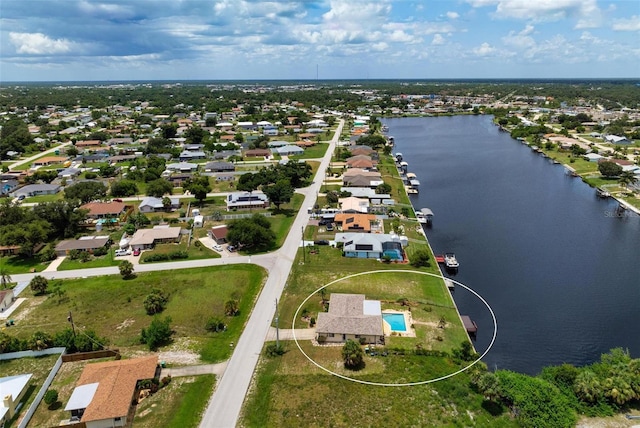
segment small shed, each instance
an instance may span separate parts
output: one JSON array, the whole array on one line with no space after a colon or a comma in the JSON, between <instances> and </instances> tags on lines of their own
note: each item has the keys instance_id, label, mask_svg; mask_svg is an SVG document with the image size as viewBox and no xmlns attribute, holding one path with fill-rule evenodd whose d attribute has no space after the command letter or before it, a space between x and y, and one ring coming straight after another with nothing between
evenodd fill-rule
<instances>
[{"instance_id":1,"label":"small shed","mask_svg":"<svg viewBox=\"0 0 640 428\"><path fill-rule=\"evenodd\" d=\"M204 222L204 218L202 215L198 215L194 217L193 227L195 228L198 227L203 227Z\"/></svg>"}]
</instances>

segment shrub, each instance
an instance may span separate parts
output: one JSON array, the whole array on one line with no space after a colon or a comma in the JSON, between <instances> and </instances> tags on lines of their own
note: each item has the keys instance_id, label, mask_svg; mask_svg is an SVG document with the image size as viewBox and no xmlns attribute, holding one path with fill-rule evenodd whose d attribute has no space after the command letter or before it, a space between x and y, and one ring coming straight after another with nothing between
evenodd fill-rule
<instances>
[{"instance_id":1,"label":"shrub","mask_svg":"<svg viewBox=\"0 0 640 428\"><path fill-rule=\"evenodd\" d=\"M161 386L164 387L170 383L172 379L170 375L166 376L161 379Z\"/></svg>"},{"instance_id":2,"label":"shrub","mask_svg":"<svg viewBox=\"0 0 640 428\"><path fill-rule=\"evenodd\" d=\"M189 256L187 251L179 250L178 251L174 251L170 253L169 254L169 259L173 260L178 259L187 259Z\"/></svg>"},{"instance_id":3,"label":"shrub","mask_svg":"<svg viewBox=\"0 0 640 428\"><path fill-rule=\"evenodd\" d=\"M359 342L361 345L365 345L367 342L366 338L364 337L359 337Z\"/></svg>"},{"instance_id":4,"label":"shrub","mask_svg":"<svg viewBox=\"0 0 640 428\"><path fill-rule=\"evenodd\" d=\"M30 281L29 285L31 289L34 293L36 295L41 295L46 293L48 286L48 281L45 277L38 275L37 275Z\"/></svg>"},{"instance_id":5,"label":"shrub","mask_svg":"<svg viewBox=\"0 0 640 428\"><path fill-rule=\"evenodd\" d=\"M49 244L38 253L38 259L42 262L46 262L54 260L58 257L57 256L55 252L55 249Z\"/></svg>"},{"instance_id":6,"label":"shrub","mask_svg":"<svg viewBox=\"0 0 640 428\"><path fill-rule=\"evenodd\" d=\"M168 343L172 334L172 330L170 325L171 321L171 317L165 317L163 320L156 316L151 322L150 326L146 329L142 329L141 334L141 343L146 344L151 351L155 351L160 346Z\"/></svg>"},{"instance_id":7,"label":"shrub","mask_svg":"<svg viewBox=\"0 0 640 428\"><path fill-rule=\"evenodd\" d=\"M319 335L317 338L317 342L320 344L324 344L326 341L327 337L323 335Z\"/></svg>"},{"instance_id":8,"label":"shrub","mask_svg":"<svg viewBox=\"0 0 640 428\"><path fill-rule=\"evenodd\" d=\"M144 306L145 310L148 315L153 315L162 312L165 308L168 302L168 298L161 290L157 289L152 289L151 294L147 295L144 301Z\"/></svg>"},{"instance_id":9,"label":"shrub","mask_svg":"<svg viewBox=\"0 0 640 428\"><path fill-rule=\"evenodd\" d=\"M206 323L205 328L207 331L212 332L220 332L226 330L226 325L223 321L223 320L217 317L211 317Z\"/></svg>"},{"instance_id":10,"label":"shrub","mask_svg":"<svg viewBox=\"0 0 640 428\"><path fill-rule=\"evenodd\" d=\"M283 345L277 345L274 343L272 343L266 346L265 352L268 357L274 357L283 355L285 352Z\"/></svg>"},{"instance_id":11,"label":"shrub","mask_svg":"<svg viewBox=\"0 0 640 428\"><path fill-rule=\"evenodd\" d=\"M58 392L54 389L50 389L48 390L47 390L44 396L44 401L49 407L58 401Z\"/></svg>"},{"instance_id":12,"label":"shrub","mask_svg":"<svg viewBox=\"0 0 640 428\"><path fill-rule=\"evenodd\" d=\"M309 325L310 323L310 327L314 327L316 323L316 321L315 317L311 317L310 320Z\"/></svg>"},{"instance_id":13,"label":"shrub","mask_svg":"<svg viewBox=\"0 0 640 428\"><path fill-rule=\"evenodd\" d=\"M73 249L69 251L67 257L71 260L75 260L79 259L80 255L82 252L81 250Z\"/></svg>"},{"instance_id":14,"label":"shrub","mask_svg":"<svg viewBox=\"0 0 640 428\"><path fill-rule=\"evenodd\" d=\"M107 247L105 246L106 247L101 247L94 250L93 254L98 257L106 255L108 252L109 251Z\"/></svg>"}]
</instances>

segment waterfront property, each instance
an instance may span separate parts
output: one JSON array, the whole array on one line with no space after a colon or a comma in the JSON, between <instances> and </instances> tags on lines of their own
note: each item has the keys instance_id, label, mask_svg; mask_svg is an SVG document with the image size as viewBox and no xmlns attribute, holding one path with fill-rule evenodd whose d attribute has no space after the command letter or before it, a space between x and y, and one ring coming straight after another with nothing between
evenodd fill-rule
<instances>
[{"instance_id":1,"label":"waterfront property","mask_svg":"<svg viewBox=\"0 0 640 428\"><path fill-rule=\"evenodd\" d=\"M0 426L4 426L11 418L13 418L22 398L27 390L27 387L32 376L32 374L22 374L18 375L10 376L0 378L0 397L2 397L2 401L0 401Z\"/></svg>"},{"instance_id":2,"label":"waterfront property","mask_svg":"<svg viewBox=\"0 0 640 428\"><path fill-rule=\"evenodd\" d=\"M374 234L352 233L337 233L335 237L335 243L343 243L343 253L345 257L352 258L358 258L381 259L386 255L393 261L402 261L404 258L404 248L408 243L407 238L392 234Z\"/></svg>"},{"instance_id":3,"label":"waterfront property","mask_svg":"<svg viewBox=\"0 0 640 428\"><path fill-rule=\"evenodd\" d=\"M316 329L316 338L319 343L327 342L336 343L344 342L350 339L372 344L384 344L384 333L380 301L366 300L364 294L348 294L332 293L330 297L329 312L319 312Z\"/></svg>"}]
</instances>

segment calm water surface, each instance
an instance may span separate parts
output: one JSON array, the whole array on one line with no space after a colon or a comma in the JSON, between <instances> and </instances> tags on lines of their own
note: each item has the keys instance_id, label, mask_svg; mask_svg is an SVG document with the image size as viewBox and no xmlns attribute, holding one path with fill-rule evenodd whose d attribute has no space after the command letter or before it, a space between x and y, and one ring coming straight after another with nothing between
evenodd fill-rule
<instances>
[{"instance_id":1,"label":"calm water surface","mask_svg":"<svg viewBox=\"0 0 640 428\"><path fill-rule=\"evenodd\" d=\"M627 347L634 357L640 356L640 216L627 211L618 217L616 201L598 199L593 189L579 179L568 176L561 165L554 165L493 125L489 116L456 116L448 117L384 119L396 141L394 152L401 152L421 183L420 194L411 197L415 208L430 207L434 212L434 224L426 233L435 253L455 252L461 266L454 278L477 291L491 304L498 321L497 341L485 360L489 366L534 374L546 365L566 362L581 365L593 362L612 347ZM492 321L485 307L469 293L458 287L454 296L461 313L470 315L479 325L479 333L475 346L482 353L491 339Z\"/></svg>"}]
</instances>

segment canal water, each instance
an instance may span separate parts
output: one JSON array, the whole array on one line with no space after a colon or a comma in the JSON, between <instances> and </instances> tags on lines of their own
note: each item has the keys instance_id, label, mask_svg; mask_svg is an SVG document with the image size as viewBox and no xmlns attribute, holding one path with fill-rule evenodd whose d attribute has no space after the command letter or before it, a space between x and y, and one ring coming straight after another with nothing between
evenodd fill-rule
<instances>
[{"instance_id":1,"label":"canal water","mask_svg":"<svg viewBox=\"0 0 640 428\"><path fill-rule=\"evenodd\" d=\"M395 140L394 152L400 152L420 181L420 194L411 197L415 209L427 207L434 211L433 226L426 232L435 253L455 252L461 267L452 278L474 289L486 299L494 310L498 323L497 340L485 359L489 367L536 374L543 366L567 362L576 365L589 364L613 347L627 348L633 356L640 357L640 216L628 211L618 213L616 201L596 198L595 191L579 179L568 176L563 165L555 165L497 128L488 116L454 116L448 117L402 118L383 120ZM475 346L479 352L485 350L491 340L492 324L490 315L482 303L459 286L455 288L454 297L461 313L470 315L478 324L479 331Z\"/></svg>"}]
</instances>

